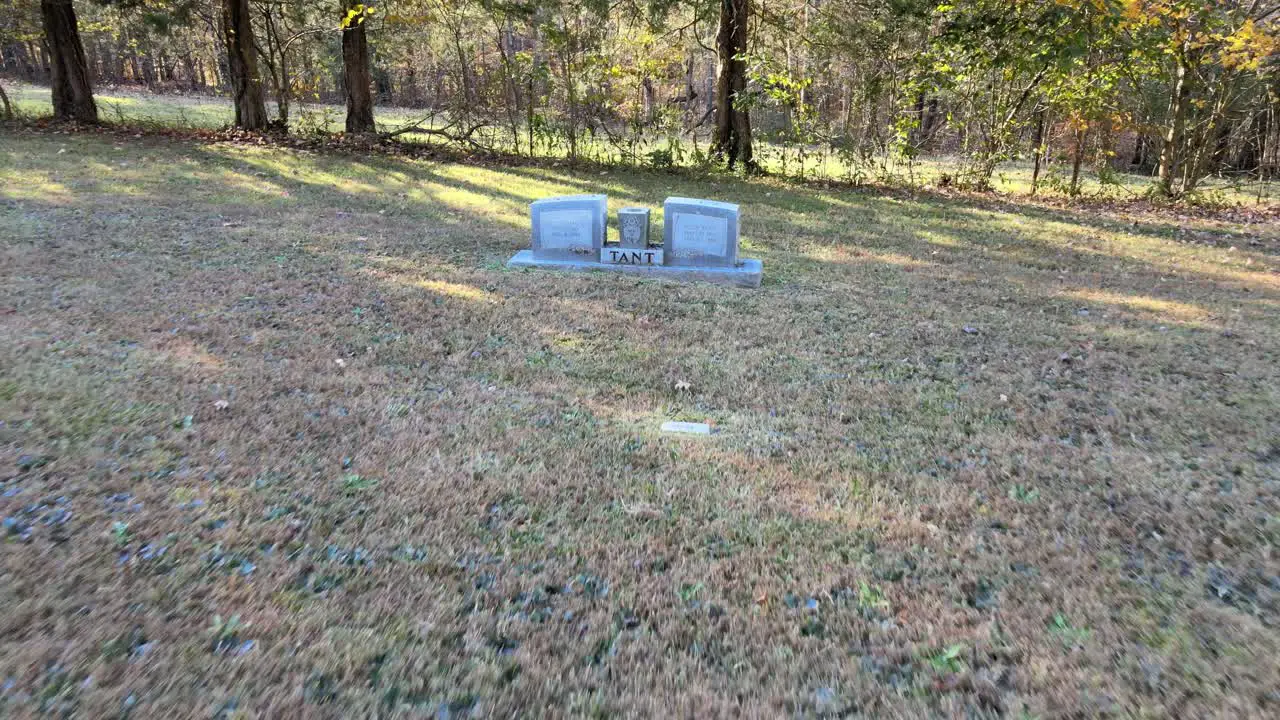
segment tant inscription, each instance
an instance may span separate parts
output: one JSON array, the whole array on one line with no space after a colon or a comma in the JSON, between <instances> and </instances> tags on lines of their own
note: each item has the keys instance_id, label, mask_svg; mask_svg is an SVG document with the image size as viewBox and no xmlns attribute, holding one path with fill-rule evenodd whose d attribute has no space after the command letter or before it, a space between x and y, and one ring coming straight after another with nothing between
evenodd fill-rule
<instances>
[{"instance_id":1,"label":"tant inscription","mask_svg":"<svg viewBox=\"0 0 1280 720\"><path fill-rule=\"evenodd\" d=\"M658 248L635 249L606 247L601 252L601 262L606 264L627 265L663 265L663 250Z\"/></svg>"}]
</instances>

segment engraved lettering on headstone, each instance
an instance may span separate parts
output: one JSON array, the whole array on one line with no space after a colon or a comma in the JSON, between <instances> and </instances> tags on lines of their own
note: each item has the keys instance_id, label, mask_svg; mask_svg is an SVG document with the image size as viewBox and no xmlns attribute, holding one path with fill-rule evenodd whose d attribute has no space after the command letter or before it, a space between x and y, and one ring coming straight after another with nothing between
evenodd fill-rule
<instances>
[{"instance_id":1,"label":"engraved lettering on headstone","mask_svg":"<svg viewBox=\"0 0 1280 720\"><path fill-rule=\"evenodd\" d=\"M603 248L600 258L601 263L620 265L663 265L663 251L659 248L654 248L643 250L634 250L623 248Z\"/></svg>"},{"instance_id":2,"label":"engraved lettering on headstone","mask_svg":"<svg viewBox=\"0 0 1280 720\"><path fill-rule=\"evenodd\" d=\"M585 210L570 210L544 211L540 217L540 240L542 247L549 249L558 249L591 248L592 244L591 234L592 224L591 212Z\"/></svg>"},{"instance_id":3,"label":"engraved lettering on headstone","mask_svg":"<svg viewBox=\"0 0 1280 720\"><path fill-rule=\"evenodd\" d=\"M682 255L725 255L728 236L728 219L721 217L683 213L677 215L674 221L674 234Z\"/></svg>"}]
</instances>

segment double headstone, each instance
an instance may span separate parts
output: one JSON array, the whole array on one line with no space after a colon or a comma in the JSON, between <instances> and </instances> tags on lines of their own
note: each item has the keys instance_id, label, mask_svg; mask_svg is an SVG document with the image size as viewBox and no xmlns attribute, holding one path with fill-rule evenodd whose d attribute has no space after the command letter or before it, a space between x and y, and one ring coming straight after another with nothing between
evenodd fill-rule
<instances>
[{"instance_id":1,"label":"double headstone","mask_svg":"<svg viewBox=\"0 0 1280 720\"><path fill-rule=\"evenodd\" d=\"M740 206L735 204L701 199L670 197L664 202L663 242L661 246L649 244L649 208L622 208L618 213L619 243L606 244L607 197L603 195L575 195L543 199L531 203L532 250L519 252L508 264L513 267L557 267L565 269L604 269L706 280L752 287L759 286L762 268L758 260L738 260Z\"/></svg>"}]
</instances>

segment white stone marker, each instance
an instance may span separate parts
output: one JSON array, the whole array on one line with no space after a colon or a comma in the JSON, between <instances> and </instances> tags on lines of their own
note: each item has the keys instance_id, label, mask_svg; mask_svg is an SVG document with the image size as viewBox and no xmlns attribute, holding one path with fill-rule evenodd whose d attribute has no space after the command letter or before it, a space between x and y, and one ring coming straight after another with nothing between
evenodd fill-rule
<instances>
[{"instance_id":1,"label":"white stone marker","mask_svg":"<svg viewBox=\"0 0 1280 720\"><path fill-rule=\"evenodd\" d=\"M532 229L532 248L534 257L541 259L579 259L585 256L597 256L604 244L607 215L607 196L598 194L554 197L535 201L530 205Z\"/></svg>"},{"instance_id":2,"label":"white stone marker","mask_svg":"<svg viewBox=\"0 0 1280 720\"><path fill-rule=\"evenodd\" d=\"M738 264L737 257L739 234L739 205L709 200L669 197L664 201L664 248L668 265L733 267Z\"/></svg>"},{"instance_id":3,"label":"white stone marker","mask_svg":"<svg viewBox=\"0 0 1280 720\"><path fill-rule=\"evenodd\" d=\"M707 435L711 434L711 429L709 425L705 423L686 422L676 421L669 421L663 423L660 431L686 434Z\"/></svg>"}]
</instances>

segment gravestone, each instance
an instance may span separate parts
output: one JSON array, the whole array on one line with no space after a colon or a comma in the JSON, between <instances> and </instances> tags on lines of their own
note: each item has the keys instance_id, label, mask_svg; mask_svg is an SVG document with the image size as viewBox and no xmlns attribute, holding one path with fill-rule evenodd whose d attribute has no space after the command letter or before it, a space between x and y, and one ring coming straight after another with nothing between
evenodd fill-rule
<instances>
[{"instance_id":1,"label":"gravestone","mask_svg":"<svg viewBox=\"0 0 1280 720\"><path fill-rule=\"evenodd\" d=\"M532 230L532 248L534 257L541 259L580 259L584 256L598 256L604 243L607 214L607 196L600 194L553 197L535 201L530 206Z\"/></svg>"},{"instance_id":2,"label":"gravestone","mask_svg":"<svg viewBox=\"0 0 1280 720\"><path fill-rule=\"evenodd\" d=\"M739 230L739 207L735 204L706 200L672 197L665 201L664 242L661 246L648 244L649 208L625 208L618 213L620 244L605 245L607 199L605 195L578 195L543 199L531 204L532 248L518 251L507 263L508 268L549 268L570 271L606 270L640 276L702 281L753 288L759 287L762 277L762 262L756 259L738 260Z\"/></svg>"},{"instance_id":3,"label":"gravestone","mask_svg":"<svg viewBox=\"0 0 1280 720\"><path fill-rule=\"evenodd\" d=\"M737 256L739 236L739 205L731 203L669 196L664 203L664 247L669 265L707 267L705 266L734 267L738 264Z\"/></svg>"}]
</instances>

